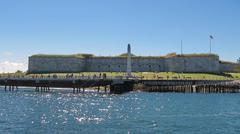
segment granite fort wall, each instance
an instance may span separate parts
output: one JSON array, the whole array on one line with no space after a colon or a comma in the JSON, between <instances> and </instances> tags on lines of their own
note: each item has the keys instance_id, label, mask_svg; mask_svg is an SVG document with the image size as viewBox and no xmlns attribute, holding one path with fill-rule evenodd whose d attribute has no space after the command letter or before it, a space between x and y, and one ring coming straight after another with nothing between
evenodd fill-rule
<instances>
[{"instance_id":1,"label":"granite fort wall","mask_svg":"<svg viewBox=\"0 0 240 134\"><path fill-rule=\"evenodd\" d=\"M90 58L86 60L86 71L93 72L100 72L98 71L105 72L126 72L127 64L127 59L123 57L110 57L112 58L107 57L103 57L101 58ZM137 57L133 57L132 60L132 71L135 72L145 72L162 71L166 70L165 64L164 63L164 59L160 58L147 58Z\"/></svg>"},{"instance_id":2,"label":"granite fort wall","mask_svg":"<svg viewBox=\"0 0 240 134\"><path fill-rule=\"evenodd\" d=\"M31 73L47 73L68 72L79 72L84 71L85 64L85 60L80 58L65 58L47 57L29 57L29 64L28 71Z\"/></svg>"},{"instance_id":3,"label":"granite fort wall","mask_svg":"<svg viewBox=\"0 0 240 134\"><path fill-rule=\"evenodd\" d=\"M166 64L167 70L165 71L174 72L181 72L196 73L200 73L204 72L209 73L218 73L219 71L219 58L214 56L209 56L199 57L195 56L193 57L177 57L167 58L165 62Z\"/></svg>"},{"instance_id":4,"label":"granite fort wall","mask_svg":"<svg viewBox=\"0 0 240 134\"><path fill-rule=\"evenodd\" d=\"M89 72L125 72L126 70L126 65L127 61L126 58L119 58L115 57L111 58L103 57L98 57L96 58L90 58L86 59L86 65L85 70Z\"/></svg>"},{"instance_id":5,"label":"granite fort wall","mask_svg":"<svg viewBox=\"0 0 240 134\"><path fill-rule=\"evenodd\" d=\"M97 57L85 58L63 57L29 57L29 73L58 72L125 72L127 67L127 57ZM189 56L187 57L184 56L172 57L167 58L155 57L132 57L132 72L168 72L166 71L174 72L192 72L199 73L197 72L217 73L223 71L231 72L236 70L236 66L225 64L219 64L219 56Z\"/></svg>"},{"instance_id":6,"label":"granite fort wall","mask_svg":"<svg viewBox=\"0 0 240 134\"><path fill-rule=\"evenodd\" d=\"M220 62L220 72L240 72L240 64L234 63Z\"/></svg>"},{"instance_id":7,"label":"granite fort wall","mask_svg":"<svg viewBox=\"0 0 240 134\"><path fill-rule=\"evenodd\" d=\"M167 72L165 71L174 72L201 72L218 73L219 71L219 61L218 57L208 56L210 57L180 57L166 58L162 58L156 57L158 58L150 57L133 57L132 60L132 71L135 72ZM105 72L119 72L126 71L126 65L127 61L126 58L92 58L87 60L87 64L88 68L87 71L94 72L102 71Z\"/></svg>"}]
</instances>

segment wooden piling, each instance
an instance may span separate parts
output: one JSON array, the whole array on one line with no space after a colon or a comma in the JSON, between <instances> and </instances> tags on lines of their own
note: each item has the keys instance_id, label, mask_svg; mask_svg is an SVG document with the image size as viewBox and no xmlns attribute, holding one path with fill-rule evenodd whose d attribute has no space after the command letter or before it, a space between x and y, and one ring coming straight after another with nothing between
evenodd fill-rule
<instances>
[{"instance_id":1,"label":"wooden piling","mask_svg":"<svg viewBox=\"0 0 240 134\"><path fill-rule=\"evenodd\" d=\"M99 94L100 88L100 86L99 85L97 91Z\"/></svg>"},{"instance_id":2,"label":"wooden piling","mask_svg":"<svg viewBox=\"0 0 240 134\"><path fill-rule=\"evenodd\" d=\"M104 87L104 91L106 94L107 90L107 86Z\"/></svg>"}]
</instances>

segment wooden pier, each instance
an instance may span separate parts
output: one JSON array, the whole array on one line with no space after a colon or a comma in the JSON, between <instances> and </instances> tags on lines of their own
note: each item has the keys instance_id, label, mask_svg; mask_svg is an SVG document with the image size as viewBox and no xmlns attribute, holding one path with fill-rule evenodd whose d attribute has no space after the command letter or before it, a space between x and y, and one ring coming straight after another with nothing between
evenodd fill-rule
<instances>
[{"instance_id":1,"label":"wooden pier","mask_svg":"<svg viewBox=\"0 0 240 134\"><path fill-rule=\"evenodd\" d=\"M57 88L64 88L71 89L73 93L84 93L86 89L95 89L98 93L100 90L106 93L116 94L120 94L128 92L135 90L139 90L149 92L171 92L194 93L240 93L240 81L224 80L149 80L127 79L85 79L67 78L63 79L57 78L0 78L0 86L2 86L5 91L13 91L18 90L19 87L33 87L36 91L41 92L48 92L52 90L50 89ZM139 88L139 85L142 85L142 88Z\"/></svg>"},{"instance_id":2,"label":"wooden pier","mask_svg":"<svg viewBox=\"0 0 240 134\"><path fill-rule=\"evenodd\" d=\"M36 91L43 92L47 92L51 90L53 88L61 88L72 89L73 93L80 93L80 92L84 93L86 88L94 89L98 92L103 88L105 93L119 94L127 92L132 91L132 88L128 86L134 85L132 80L104 79L76 79L74 78L68 79L48 78L4 78L0 79L0 86L3 86L5 91L12 91L16 90L20 87L34 87Z\"/></svg>"},{"instance_id":3,"label":"wooden pier","mask_svg":"<svg viewBox=\"0 0 240 134\"><path fill-rule=\"evenodd\" d=\"M239 93L240 91L240 81L224 80L159 80L145 80L140 82L144 85L144 87L143 91L152 92L173 92L192 93Z\"/></svg>"}]
</instances>

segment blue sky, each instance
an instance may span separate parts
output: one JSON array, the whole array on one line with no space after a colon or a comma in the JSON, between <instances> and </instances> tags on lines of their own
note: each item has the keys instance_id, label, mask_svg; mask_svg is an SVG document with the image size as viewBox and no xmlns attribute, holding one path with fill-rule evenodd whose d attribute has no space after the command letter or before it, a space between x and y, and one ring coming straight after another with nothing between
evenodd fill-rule
<instances>
[{"instance_id":1,"label":"blue sky","mask_svg":"<svg viewBox=\"0 0 240 134\"><path fill-rule=\"evenodd\" d=\"M164 55L171 52L175 52L180 53L180 43L183 39L183 53L209 53L209 35L213 35L215 39L213 41L213 52L218 54L224 60L235 61L240 56L239 52L240 48L240 1L238 0L20 0L0 0L0 71L13 71L19 68L23 70L27 68L27 64L28 56L41 53L55 54L92 53L96 55L116 55L125 52L128 43L132 44L132 51L137 55Z\"/></svg>"}]
</instances>

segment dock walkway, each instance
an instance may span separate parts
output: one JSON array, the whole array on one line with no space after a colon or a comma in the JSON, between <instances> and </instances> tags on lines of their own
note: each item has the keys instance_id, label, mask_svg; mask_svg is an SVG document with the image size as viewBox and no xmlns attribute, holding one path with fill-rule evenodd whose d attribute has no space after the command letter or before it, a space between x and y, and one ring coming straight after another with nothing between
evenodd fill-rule
<instances>
[{"instance_id":1,"label":"dock walkway","mask_svg":"<svg viewBox=\"0 0 240 134\"><path fill-rule=\"evenodd\" d=\"M84 92L86 88L96 89L99 93L100 89L102 89L107 93L119 94L135 90L136 85L143 85L143 88L138 90L150 92L180 92L199 93L197 92L204 93L240 93L240 81L238 80L232 81L234 80L152 80L130 79L121 79L117 78L105 79L97 79L99 78L91 79L67 78L0 78L0 86L4 87L5 91L13 91L21 87L34 87L36 91L40 91L45 92L49 91L53 88L64 88L71 89L75 93Z\"/></svg>"}]
</instances>

